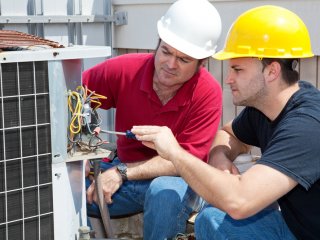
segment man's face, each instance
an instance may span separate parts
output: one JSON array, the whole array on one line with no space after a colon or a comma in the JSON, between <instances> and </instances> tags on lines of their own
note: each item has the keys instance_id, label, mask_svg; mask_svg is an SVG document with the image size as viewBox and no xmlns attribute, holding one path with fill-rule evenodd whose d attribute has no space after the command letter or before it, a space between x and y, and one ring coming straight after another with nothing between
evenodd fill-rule
<instances>
[{"instance_id":1,"label":"man's face","mask_svg":"<svg viewBox=\"0 0 320 240\"><path fill-rule=\"evenodd\" d=\"M181 85L190 79L198 70L199 60L193 58L179 51L167 44L163 41L161 41L155 55L155 77L157 82L162 85L166 87L178 86Z\"/></svg>"},{"instance_id":2,"label":"man's face","mask_svg":"<svg viewBox=\"0 0 320 240\"><path fill-rule=\"evenodd\" d=\"M259 103L263 102L264 97L267 95L267 91L265 79L262 68L262 62L256 58L236 58L229 60L229 70L228 75L225 81L230 87L233 97L233 103L238 106L251 106L253 107L258 106Z\"/></svg>"}]
</instances>

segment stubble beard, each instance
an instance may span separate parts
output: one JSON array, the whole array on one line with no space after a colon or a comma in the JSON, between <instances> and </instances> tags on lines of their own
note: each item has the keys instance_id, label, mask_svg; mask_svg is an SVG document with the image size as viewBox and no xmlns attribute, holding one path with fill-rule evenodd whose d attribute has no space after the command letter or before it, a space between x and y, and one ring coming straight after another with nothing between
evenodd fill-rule
<instances>
[{"instance_id":1,"label":"stubble beard","mask_svg":"<svg viewBox=\"0 0 320 240\"><path fill-rule=\"evenodd\" d=\"M242 99L237 100L233 97L233 104L236 106L243 106L259 108L260 105L264 103L265 96L267 96L267 87L266 89L264 78L260 78L259 80L255 79L251 80L248 89L246 89L247 96L241 97ZM254 91L254 94L250 93Z\"/></svg>"}]
</instances>

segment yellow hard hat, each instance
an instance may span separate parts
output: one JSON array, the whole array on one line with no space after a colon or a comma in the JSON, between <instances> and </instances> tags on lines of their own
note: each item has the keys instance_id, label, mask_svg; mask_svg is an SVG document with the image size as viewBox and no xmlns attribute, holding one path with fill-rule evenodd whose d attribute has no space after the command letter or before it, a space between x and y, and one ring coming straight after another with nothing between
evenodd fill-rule
<instances>
[{"instance_id":1,"label":"yellow hard hat","mask_svg":"<svg viewBox=\"0 0 320 240\"><path fill-rule=\"evenodd\" d=\"M243 57L276 58L284 58L288 59L293 58L305 58L313 56L308 30L303 21L294 13L284 8L270 5L257 7L247 11L238 17L229 30L223 50L213 55L213 58L220 60Z\"/></svg>"}]
</instances>

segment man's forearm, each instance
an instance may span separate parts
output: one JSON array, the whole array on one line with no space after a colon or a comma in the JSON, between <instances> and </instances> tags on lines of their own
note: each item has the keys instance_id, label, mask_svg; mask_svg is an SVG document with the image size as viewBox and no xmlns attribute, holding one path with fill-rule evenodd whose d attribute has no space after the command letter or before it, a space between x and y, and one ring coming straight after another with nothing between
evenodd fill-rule
<instances>
[{"instance_id":1,"label":"man's forearm","mask_svg":"<svg viewBox=\"0 0 320 240\"><path fill-rule=\"evenodd\" d=\"M239 207L245 200L244 195L242 192L241 180L241 175L235 175L223 172L201 161L186 151L185 152L182 148L180 154L171 155L170 160L172 161L178 172L184 179L192 189L209 203L233 216L234 210L237 214Z\"/></svg>"},{"instance_id":2,"label":"man's forearm","mask_svg":"<svg viewBox=\"0 0 320 240\"><path fill-rule=\"evenodd\" d=\"M171 162L164 159L159 156L156 156L149 160L142 161L134 163L131 163L127 164L128 168L127 173L129 181L130 180L135 180L152 179L156 177L163 176L176 176L177 174L175 168Z\"/></svg>"},{"instance_id":3,"label":"man's forearm","mask_svg":"<svg viewBox=\"0 0 320 240\"><path fill-rule=\"evenodd\" d=\"M227 128L224 130L219 130L217 133L212 145L210 152L210 161L211 161L219 155L223 154L225 157L232 161L236 158L239 154L246 153L250 150L250 146L247 145L241 142L234 136L232 131L230 129L232 128Z\"/></svg>"}]
</instances>

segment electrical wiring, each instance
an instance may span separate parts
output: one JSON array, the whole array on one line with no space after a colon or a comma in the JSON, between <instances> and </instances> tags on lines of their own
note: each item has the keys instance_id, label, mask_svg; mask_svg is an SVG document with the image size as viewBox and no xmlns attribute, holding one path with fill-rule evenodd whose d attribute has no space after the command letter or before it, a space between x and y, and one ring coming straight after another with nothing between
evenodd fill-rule
<instances>
[{"instance_id":1,"label":"electrical wiring","mask_svg":"<svg viewBox=\"0 0 320 240\"><path fill-rule=\"evenodd\" d=\"M81 130L81 125L82 117L81 119L82 105L82 97L80 94L80 93L73 91L69 91L69 95L68 100L69 111L71 112L72 116L70 123L69 130L74 134L76 134L80 132Z\"/></svg>"},{"instance_id":2,"label":"electrical wiring","mask_svg":"<svg viewBox=\"0 0 320 240\"><path fill-rule=\"evenodd\" d=\"M78 86L74 91L68 90L68 106L69 116L68 143L67 150L69 151L77 146L83 151L92 151L105 142L98 135L94 130L96 128L100 126L102 122L101 118L97 111L97 109L102 105L101 100L108 99L105 96L98 94L93 91L89 90L86 86Z\"/></svg>"},{"instance_id":3,"label":"electrical wiring","mask_svg":"<svg viewBox=\"0 0 320 240\"><path fill-rule=\"evenodd\" d=\"M100 99L106 99L108 98L104 96L96 93L95 92L90 90L86 88L86 91L90 93L88 97L87 96L88 100L90 97L91 102L96 104L96 107L95 105L94 110L98 109L101 106L102 102L101 104Z\"/></svg>"}]
</instances>

